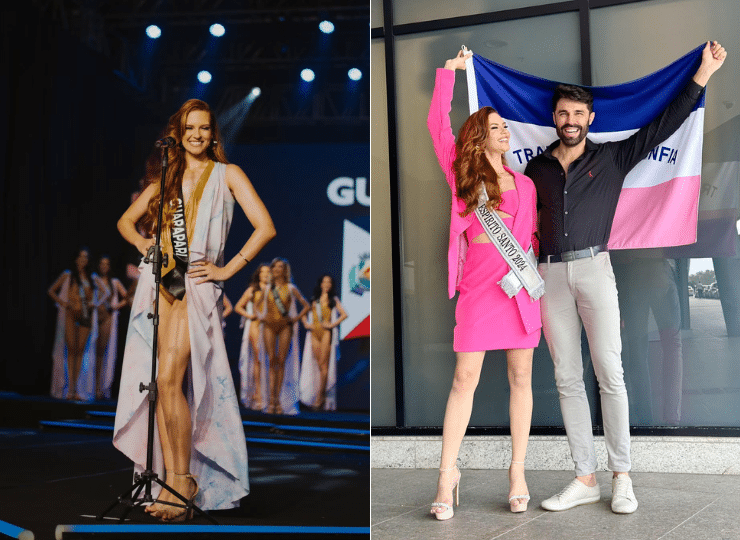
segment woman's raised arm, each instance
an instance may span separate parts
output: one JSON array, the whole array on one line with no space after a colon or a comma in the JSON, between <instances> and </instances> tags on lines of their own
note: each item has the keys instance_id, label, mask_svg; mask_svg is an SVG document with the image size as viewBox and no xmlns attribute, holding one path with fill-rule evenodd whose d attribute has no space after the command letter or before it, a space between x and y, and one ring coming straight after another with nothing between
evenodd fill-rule
<instances>
[{"instance_id":1,"label":"woman's raised arm","mask_svg":"<svg viewBox=\"0 0 740 540\"><path fill-rule=\"evenodd\" d=\"M253 290L252 286L249 286L239 300L234 306L234 311L238 314L248 319L253 320L257 318L256 315L249 315L246 309L248 303L252 300L253 296Z\"/></svg>"}]
</instances>

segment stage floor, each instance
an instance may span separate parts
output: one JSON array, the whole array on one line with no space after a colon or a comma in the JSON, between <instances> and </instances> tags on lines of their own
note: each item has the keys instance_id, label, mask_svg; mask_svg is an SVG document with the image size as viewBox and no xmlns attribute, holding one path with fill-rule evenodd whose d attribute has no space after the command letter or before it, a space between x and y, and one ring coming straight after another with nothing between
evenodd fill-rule
<instances>
[{"instance_id":1,"label":"stage floor","mask_svg":"<svg viewBox=\"0 0 740 540\"><path fill-rule=\"evenodd\" d=\"M36 539L53 538L57 524L101 524L95 518L132 484L132 466L130 461L112 446L110 431L13 427L0 428L0 460L3 472L0 478L0 520L33 532ZM370 489L369 452L328 447L252 444L248 443L251 492L238 509L210 513L223 525L323 527L369 527ZM159 523L139 509L128 514L129 523L154 524ZM208 524L207 520L197 517L188 524ZM110 515L120 515L122 509L119 505Z\"/></svg>"}]
</instances>

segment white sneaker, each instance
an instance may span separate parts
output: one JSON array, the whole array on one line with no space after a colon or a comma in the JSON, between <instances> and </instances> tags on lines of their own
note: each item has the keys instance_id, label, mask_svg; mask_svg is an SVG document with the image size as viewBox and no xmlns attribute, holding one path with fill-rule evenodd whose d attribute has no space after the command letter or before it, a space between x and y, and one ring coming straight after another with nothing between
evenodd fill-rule
<instances>
[{"instance_id":1,"label":"white sneaker","mask_svg":"<svg viewBox=\"0 0 740 540\"><path fill-rule=\"evenodd\" d=\"M569 509L576 506L598 502L600 499L600 489L598 484L592 487L586 485L578 479L575 479L570 483L558 494L545 500L541 504L542 508L552 511L560 511Z\"/></svg>"},{"instance_id":2,"label":"white sneaker","mask_svg":"<svg viewBox=\"0 0 740 540\"><path fill-rule=\"evenodd\" d=\"M612 478L612 497L611 508L614 513L626 514L635 512L638 506L637 500L633 491L631 478L627 475L621 474Z\"/></svg>"}]
</instances>

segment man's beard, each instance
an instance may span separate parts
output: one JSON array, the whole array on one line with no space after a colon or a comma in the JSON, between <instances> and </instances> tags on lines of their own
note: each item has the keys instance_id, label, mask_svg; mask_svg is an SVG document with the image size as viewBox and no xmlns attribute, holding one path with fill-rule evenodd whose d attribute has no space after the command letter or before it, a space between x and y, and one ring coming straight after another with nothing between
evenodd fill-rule
<instances>
[{"instance_id":1,"label":"man's beard","mask_svg":"<svg viewBox=\"0 0 740 540\"><path fill-rule=\"evenodd\" d=\"M576 146L585 139L586 135L588 134L589 128L588 123L584 126L566 124L559 128L556 127L556 132L559 138L564 145L572 147L572 146ZM569 137L565 135L564 130L573 127L580 129L578 136L574 137Z\"/></svg>"}]
</instances>

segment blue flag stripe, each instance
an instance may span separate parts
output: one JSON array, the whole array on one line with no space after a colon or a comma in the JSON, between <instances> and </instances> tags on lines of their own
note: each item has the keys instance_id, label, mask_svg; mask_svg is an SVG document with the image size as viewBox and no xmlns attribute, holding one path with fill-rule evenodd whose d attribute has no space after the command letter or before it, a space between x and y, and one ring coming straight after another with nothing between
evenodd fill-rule
<instances>
[{"instance_id":1,"label":"blue flag stripe","mask_svg":"<svg viewBox=\"0 0 740 540\"><path fill-rule=\"evenodd\" d=\"M617 85L594 87L589 87L594 95L595 120L591 127L592 132L621 131L640 128L660 113L685 86L700 64L703 44L661 70L637 80ZM473 59L475 70L479 107L491 105L506 119L549 127L553 126L551 103L552 94L559 82L544 79L520 72L474 54ZM695 110L704 106L704 93L696 103Z\"/></svg>"}]
</instances>

